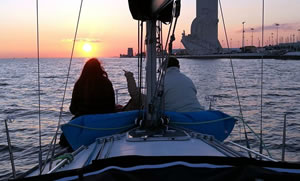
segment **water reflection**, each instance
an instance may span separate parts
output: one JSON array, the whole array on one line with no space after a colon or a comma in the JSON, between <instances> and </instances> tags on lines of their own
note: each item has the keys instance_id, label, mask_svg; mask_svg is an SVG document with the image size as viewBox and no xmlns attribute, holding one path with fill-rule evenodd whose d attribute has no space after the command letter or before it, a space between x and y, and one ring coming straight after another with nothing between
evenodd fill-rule
<instances>
[{"instance_id":1,"label":"water reflection","mask_svg":"<svg viewBox=\"0 0 300 181\"><path fill-rule=\"evenodd\" d=\"M0 95L1 99L0 110L1 121L9 115L15 117L15 122L9 125L14 154L18 159L15 164L18 172L26 170L37 163L38 143L38 108L37 85L37 72L36 59L1 59L0 64ZM277 160L281 157L281 139L284 114L288 112L293 113L288 115L287 143L286 158L291 161L300 161L300 124L298 120L300 113L300 61L265 60L264 72L263 111L264 141ZM239 116L239 108L230 64L228 59L212 60L180 59L181 70L193 80L198 92L198 100L208 109L210 102L205 98L212 95L216 100L213 105L213 109L218 109L234 116ZM41 115L43 134L43 145L48 144L55 132L67 75L69 59L41 59ZM246 122L252 127L255 132L259 134L260 108L260 60L233 60L234 67L242 108ZM125 104L129 99L126 89L127 85L123 70L132 71L137 80L137 60L133 58L112 58L108 59L101 59L115 90L119 91L119 104ZM69 106L73 87L81 72L86 59L73 59L63 110L63 122L67 122L72 116L69 112ZM5 176L10 170L9 156L7 152L6 139L4 125L0 124L0 141L0 175ZM235 128L229 139L234 140L244 139L240 123L237 123ZM257 149L259 145L255 139L255 135L249 134L250 143ZM42 149L48 149L44 145Z\"/></svg>"}]
</instances>

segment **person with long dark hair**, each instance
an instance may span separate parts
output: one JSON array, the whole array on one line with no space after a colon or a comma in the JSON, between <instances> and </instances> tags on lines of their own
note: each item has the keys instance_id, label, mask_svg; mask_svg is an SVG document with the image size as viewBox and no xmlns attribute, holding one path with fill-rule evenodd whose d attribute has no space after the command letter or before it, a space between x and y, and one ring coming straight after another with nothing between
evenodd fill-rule
<instances>
[{"instance_id":1,"label":"person with long dark hair","mask_svg":"<svg viewBox=\"0 0 300 181\"><path fill-rule=\"evenodd\" d=\"M108 76L98 59L94 58L90 58L85 64L81 74L74 86L71 102L70 108L70 112L74 115L73 119L82 115L93 114L98 114L111 113L115 112L115 99L114 90L111 82L108 78ZM63 132L60 137L60 141L59 144L64 147L68 147L71 151L72 149L65 137Z\"/></svg>"},{"instance_id":2,"label":"person with long dark hair","mask_svg":"<svg viewBox=\"0 0 300 181\"><path fill-rule=\"evenodd\" d=\"M74 86L70 108L70 111L75 117L88 114L93 114L110 113L115 112L115 101L114 90L111 82L108 78L108 76L101 64L96 58L90 58L86 63L79 78Z\"/></svg>"}]
</instances>

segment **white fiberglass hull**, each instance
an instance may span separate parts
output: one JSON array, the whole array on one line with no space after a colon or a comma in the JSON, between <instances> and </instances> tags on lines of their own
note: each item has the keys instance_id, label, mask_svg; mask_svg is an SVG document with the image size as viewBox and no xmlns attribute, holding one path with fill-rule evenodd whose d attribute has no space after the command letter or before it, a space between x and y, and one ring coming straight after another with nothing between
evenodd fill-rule
<instances>
[{"instance_id":1,"label":"white fiberglass hull","mask_svg":"<svg viewBox=\"0 0 300 181\"><path fill-rule=\"evenodd\" d=\"M54 171L50 171L60 162L64 159L55 160L52 164L51 170L49 166L50 164L49 162L44 169L42 174L57 172L81 168L90 164L95 160L105 159L109 158L127 156L151 156L155 157L160 156L196 156L229 157L236 157L240 155L232 150L223 149L226 148L211 137L197 133L191 133L176 140L177 139L163 137L159 137L144 139L139 140L130 138L127 133L125 134L120 134L114 135L107 137L99 138L92 144L88 146L83 148L78 154L74 156L73 160L69 163L58 169ZM38 169L27 176L34 176L39 175L39 171Z\"/></svg>"}]
</instances>

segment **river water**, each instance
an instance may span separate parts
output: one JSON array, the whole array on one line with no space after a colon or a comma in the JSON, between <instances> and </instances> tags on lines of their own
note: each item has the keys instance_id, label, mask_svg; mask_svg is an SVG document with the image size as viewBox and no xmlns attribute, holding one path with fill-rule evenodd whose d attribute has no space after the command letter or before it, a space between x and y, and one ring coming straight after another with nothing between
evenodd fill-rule
<instances>
[{"instance_id":1,"label":"river water","mask_svg":"<svg viewBox=\"0 0 300 181\"><path fill-rule=\"evenodd\" d=\"M0 179L7 178L11 173L11 167L8 150L4 121L9 116L15 120L8 124L17 174L24 172L38 163L39 140L38 135L38 88L37 59L0 59ZM272 156L276 159L281 159L282 135L284 115L287 114L286 161L300 162L300 61L264 59L263 90L263 139ZM202 60L192 59L180 59L181 71L191 78L196 86L200 103L208 109L211 102L212 109L217 109L233 116L239 116L239 106L231 66L229 59ZM43 149L45 151L55 132L63 97L68 69L69 59L53 59L40 59L41 114L42 136ZM242 110L245 120L256 133L260 133L261 107L261 60L234 59L233 64ZM126 85L123 69L134 72L137 76L137 60L133 58L103 58L101 60L115 89L119 91L118 102L124 105L129 98L127 94ZM64 103L62 124L69 121L72 116L68 110L74 83L80 75L85 59L73 59ZM242 126L238 122L228 140L236 141L242 139L241 143L245 142ZM259 144L254 134L247 130L251 146L258 151Z\"/></svg>"}]
</instances>

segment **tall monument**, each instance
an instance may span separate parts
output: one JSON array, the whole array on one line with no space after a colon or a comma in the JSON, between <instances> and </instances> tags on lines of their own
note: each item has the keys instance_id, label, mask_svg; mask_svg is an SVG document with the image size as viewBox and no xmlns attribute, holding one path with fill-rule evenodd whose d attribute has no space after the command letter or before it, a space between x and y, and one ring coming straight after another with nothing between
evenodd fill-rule
<instances>
[{"instance_id":1,"label":"tall monument","mask_svg":"<svg viewBox=\"0 0 300 181\"><path fill-rule=\"evenodd\" d=\"M222 48L218 40L218 0L196 0L196 17L193 21L191 27L191 34L187 35L183 31L181 41L186 49L187 53L191 55L198 55L211 54L220 52Z\"/></svg>"}]
</instances>

